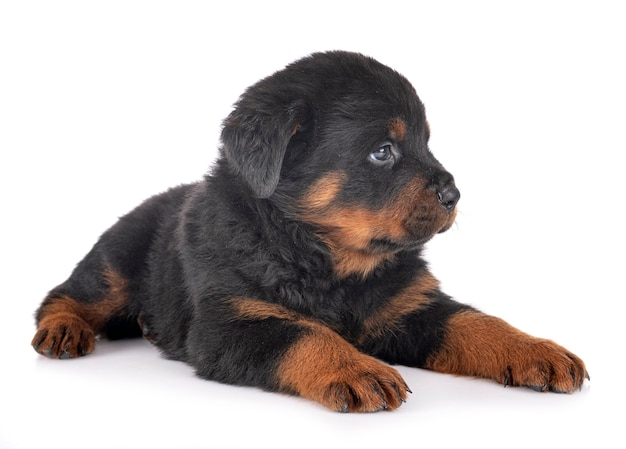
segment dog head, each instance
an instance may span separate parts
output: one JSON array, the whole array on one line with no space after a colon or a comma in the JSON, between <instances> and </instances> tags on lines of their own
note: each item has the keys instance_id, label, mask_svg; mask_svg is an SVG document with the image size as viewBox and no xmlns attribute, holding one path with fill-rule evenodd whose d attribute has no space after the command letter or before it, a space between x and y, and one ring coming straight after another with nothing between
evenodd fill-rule
<instances>
[{"instance_id":1,"label":"dog head","mask_svg":"<svg viewBox=\"0 0 626 449\"><path fill-rule=\"evenodd\" d=\"M345 52L314 53L250 87L242 96L224 123L222 135L222 154L235 174L241 178L255 196L269 199L298 219L311 224L330 250L338 276L357 274L365 276L381 263L401 251L418 249L437 233L447 230L453 224L460 195L452 177L434 157L428 148L429 130L423 105L410 83L397 72L363 55Z\"/></svg>"}]
</instances>

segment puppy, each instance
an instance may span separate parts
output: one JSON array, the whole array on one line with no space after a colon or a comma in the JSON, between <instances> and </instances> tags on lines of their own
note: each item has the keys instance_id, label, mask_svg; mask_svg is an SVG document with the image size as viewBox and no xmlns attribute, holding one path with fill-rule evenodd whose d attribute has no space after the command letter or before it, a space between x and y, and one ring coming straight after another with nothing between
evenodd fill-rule
<instances>
[{"instance_id":1,"label":"puppy","mask_svg":"<svg viewBox=\"0 0 626 449\"><path fill-rule=\"evenodd\" d=\"M421 256L424 243L453 224L460 195L452 177L428 150L429 132L424 107L410 83L397 72L364 55L339 51L313 54L258 82L243 94L223 124L220 156L211 172L199 183L177 187L147 200L106 231L65 282L51 290L36 313L37 330L31 345L43 356L62 359L83 356L93 351L99 335L114 339L141 336L153 343L168 358L187 362L201 378L306 397L338 412L367 412L396 409L406 400L409 387L391 364L399 364L453 374L489 378L506 385L526 386L539 391L574 392L589 378L584 363L576 355L548 340L532 337L443 293Z\"/></svg>"}]
</instances>

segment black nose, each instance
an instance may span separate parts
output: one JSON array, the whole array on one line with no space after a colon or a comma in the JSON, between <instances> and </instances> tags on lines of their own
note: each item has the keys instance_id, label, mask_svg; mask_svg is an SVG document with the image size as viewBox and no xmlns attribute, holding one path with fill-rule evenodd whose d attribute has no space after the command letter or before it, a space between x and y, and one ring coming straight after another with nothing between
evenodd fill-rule
<instances>
[{"instance_id":1,"label":"black nose","mask_svg":"<svg viewBox=\"0 0 626 449\"><path fill-rule=\"evenodd\" d=\"M453 182L449 182L444 185L437 190L437 194L439 202L449 211L451 211L454 209L460 198L460 191L456 187Z\"/></svg>"}]
</instances>

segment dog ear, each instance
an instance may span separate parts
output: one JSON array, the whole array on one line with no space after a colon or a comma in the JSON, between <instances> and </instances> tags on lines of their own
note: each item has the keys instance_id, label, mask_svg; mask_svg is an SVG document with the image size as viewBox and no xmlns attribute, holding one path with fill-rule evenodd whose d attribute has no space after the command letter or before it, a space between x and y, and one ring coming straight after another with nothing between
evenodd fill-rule
<instances>
[{"instance_id":1,"label":"dog ear","mask_svg":"<svg viewBox=\"0 0 626 449\"><path fill-rule=\"evenodd\" d=\"M303 101L279 101L275 98L258 96L254 98L250 91L237 102L234 109L224 122L221 135L223 155L229 164L258 198L268 198L277 187L284 156L291 139L308 118L309 105ZM274 106L267 108L267 103Z\"/></svg>"}]
</instances>

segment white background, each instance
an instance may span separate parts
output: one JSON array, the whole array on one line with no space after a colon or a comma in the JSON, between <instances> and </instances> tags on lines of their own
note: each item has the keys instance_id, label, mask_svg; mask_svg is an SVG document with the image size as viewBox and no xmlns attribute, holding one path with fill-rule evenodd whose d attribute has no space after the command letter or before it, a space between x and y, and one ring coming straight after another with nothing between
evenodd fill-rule
<instances>
[{"instance_id":1,"label":"white background","mask_svg":"<svg viewBox=\"0 0 626 449\"><path fill-rule=\"evenodd\" d=\"M145 2L125 1L6 1L0 4L0 240L0 273L3 289L0 305L0 448L115 448L292 447L433 447L625 447L623 385L624 225L625 79L626 14L618 1L423 2L365 1ZM101 343L93 355L73 361L48 361L36 355L29 345L34 329L32 313L48 290L64 280L103 230L146 197L177 184L201 178L216 155L221 121L244 88L293 60L318 50L359 50L397 69L412 81L425 104L432 130L431 148L456 178L462 194L457 225L430 243L427 255L446 292L531 333L553 339L584 358L593 379L574 395L541 394L482 381L442 375L400 367L414 394L396 412L367 415L339 415L304 400L199 380L186 365L162 359L145 341Z\"/></svg>"}]
</instances>

